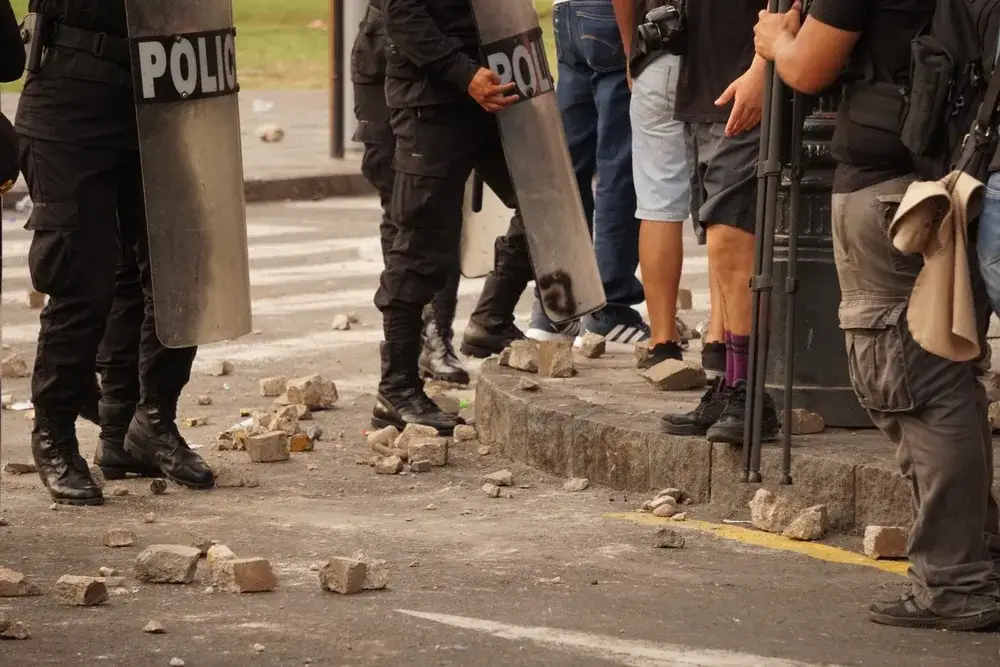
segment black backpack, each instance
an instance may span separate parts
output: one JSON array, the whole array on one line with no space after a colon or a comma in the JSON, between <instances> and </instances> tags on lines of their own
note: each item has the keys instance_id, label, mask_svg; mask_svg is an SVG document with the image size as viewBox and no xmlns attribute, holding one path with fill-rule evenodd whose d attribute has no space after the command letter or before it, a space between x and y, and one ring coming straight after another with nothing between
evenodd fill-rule
<instances>
[{"instance_id":1,"label":"black backpack","mask_svg":"<svg viewBox=\"0 0 1000 667\"><path fill-rule=\"evenodd\" d=\"M998 30L1000 26L1000 0L937 0L935 11L927 28L911 42L911 69L899 136L913 155L918 174L929 180L940 179L954 169L960 169L983 180L996 146L995 130L997 102L1000 98L1000 77L991 77L996 59Z\"/></svg>"}]
</instances>

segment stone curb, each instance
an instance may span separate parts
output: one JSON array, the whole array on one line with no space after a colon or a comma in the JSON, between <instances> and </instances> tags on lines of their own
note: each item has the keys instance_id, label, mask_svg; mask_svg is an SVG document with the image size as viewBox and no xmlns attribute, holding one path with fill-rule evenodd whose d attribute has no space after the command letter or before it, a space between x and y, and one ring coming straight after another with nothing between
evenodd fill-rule
<instances>
[{"instance_id":1,"label":"stone curb","mask_svg":"<svg viewBox=\"0 0 1000 667\"><path fill-rule=\"evenodd\" d=\"M321 174L299 177L249 179L245 181L245 195L247 203L261 203L294 200L294 201L315 200L333 197L373 195L374 190L360 173L339 173L337 174ZM28 194L23 181L3 196L3 210L13 210L16 203Z\"/></svg>"},{"instance_id":2,"label":"stone curb","mask_svg":"<svg viewBox=\"0 0 1000 667\"><path fill-rule=\"evenodd\" d=\"M746 518L749 513L747 502L761 486L785 497L801 509L816 504L827 504L832 527L839 532L863 531L866 525L910 525L912 518L910 487L891 461L876 460L852 444L850 431L830 431L822 436L797 437L792 470L793 486L777 485L781 459L780 447L768 444L762 451L762 473L765 484L744 484L738 480L742 467L739 449L718 443L711 445L699 437L671 436L660 432L658 416L623 414L583 401L544 383L541 391L529 395L517 388L522 373L498 366L495 360L489 360L481 367L476 396L476 426L481 442L491 445L509 458L563 477L584 477L601 486L642 493L673 486L684 490L696 503L709 504L713 512L725 517ZM821 437L826 452L818 455L807 451Z\"/></svg>"}]
</instances>

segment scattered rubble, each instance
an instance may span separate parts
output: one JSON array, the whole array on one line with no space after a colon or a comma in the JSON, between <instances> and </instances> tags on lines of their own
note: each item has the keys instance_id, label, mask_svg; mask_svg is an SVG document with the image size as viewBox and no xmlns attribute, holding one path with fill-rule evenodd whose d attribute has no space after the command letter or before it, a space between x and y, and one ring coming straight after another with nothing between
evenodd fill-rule
<instances>
[{"instance_id":1,"label":"scattered rubble","mask_svg":"<svg viewBox=\"0 0 1000 667\"><path fill-rule=\"evenodd\" d=\"M107 482L102 470L97 465L91 465L89 468L90 475L96 486L101 489L105 489Z\"/></svg>"},{"instance_id":2,"label":"scattered rubble","mask_svg":"<svg viewBox=\"0 0 1000 667\"><path fill-rule=\"evenodd\" d=\"M36 310L44 307L46 300L46 295L35 290L28 291L27 300L27 304L30 309Z\"/></svg>"},{"instance_id":3,"label":"scattered rubble","mask_svg":"<svg viewBox=\"0 0 1000 667\"><path fill-rule=\"evenodd\" d=\"M135 573L138 580L149 583L172 583L187 584L193 581L201 553L199 549L190 546L172 545L151 545L138 556L135 563Z\"/></svg>"},{"instance_id":4,"label":"scattered rubble","mask_svg":"<svg viewBox=\"0 0 1000 667\"><path fill-rule=\"evenodd\" d=\"M30 638L30 634L22 622L15 622L0 634L0 639L9 640L26 640Z\"/></svg>"},{"instance_id":5,"label":"scattered rubble","mask_svg":"<svg viewBox=\"0 0 1000 667\"><path fill-rule=\"evenodd\" d=\"M0 597L23 597L40 595L41 591L38 586L28 581L23 574L4 567L0 565Z\"/></svg>"},{"instance_id":6,"label":"scattered rubble","mask_svg":"<svg viewBox=\"0 0 1000 667\"><path fill-rule=\"evenodd\" d=\"M277 580L268 561L261 558L251 558L243 559L227 558L217 561L217 565L212 572L213 584L217 586L224 591L238 593L251 593L273 591L277 586Z\"/></svg>"},{"instance_id":7,"label":"scattered rubble","mask_svg":"<svg viewBox=\"0 0 1000 667\"><path fill-rule=\"evenodd\" d=\"M373 558L363 551L356 551L351 557L352 560L361 562L365 564L366 568L365 578L363 586L364 590L380 590L386 588L389 582L390 573L387 562L384 560Z\"/></svg>"},{"instance_id":8,"label":"scattered rubble","mask_svg":"<svg viewBox=\"0 0 1000 667\"><path fill-rule=\"evenodd\" d=\"M670 517L672 521L685 521L687 517L686 512L680 512L671 517Z\"/></svg>"},{"instance_id":9,"label":"scattered rubble","mask_svg":"<svg viewBox=\"0 0 1000 667\"><path fill-rule=\"evenodd\" d=\"M798 515L795 509L784 499L765 489L761 488L757 490L756 494L749 504L751 512L751 523L756 528L768 532L780 534Z\"/></svg>"},{"instance_id":10,"label":"scattered rubble","mask_svg":"<svg viewBox=\"0 0 1000 667\"><path fill-rule=\"evenodd\" d=\"M526 377L520 377L518 387L521 391L534 392L539 390L540 386L538 382L530 378Z\"/></svg>"},{"instance_id":11,"label":"scattered rubble","mask_svg":"<svg viewBox=\"0 0 1000 667\"><path fill-rule=\"evenodd\" d=\"M289 438L289 448L291 452L298 453L306 452L314 450L314 442L306 433L297 433Z\"/></svg>"},{"instance_id":12,"label":"scattered rubble","mask_svg":"<svg viewBox=\"0 0 1000 667\"><path fill-rule=\"evenodd\" d=\"M504 469L487 475L484 477L484 481L500 487L508 487L513 486L513 473L509 470Z\"/></svg>"},{"instance_id":13,"label":"scattered rubble","mask_svg":"<svg viewBox=\"0 0 1000 667\"><path fill-rule=\"evenodd\" d=\"M784 537L801 541L811 541L821 539L829 528L828 512L825 505L816 505L802 511L782 533Z\"/></svg>"},{"instance_id":14,"label":"scattered rubble","mask_svg":"<svg viewBox=\"0 0 1000 667\"><path fill-rule=\"evenodd\" d=\"M7 379L26 378L31 374L27 363L19 354L13 353L3 358L0 362L0 377Z\"/></svg>"},{"instance_id":15,"label":"scattered rubble","mask_svg":"<svg viewBox=\"0 0 1000 667\"><path fill-rule=\"evenodd\" d=\"M581 492L589 488L589 479L583 478L571 478L563 486L563 490L567 492Z\"/></svg>"},{"instance_id":16,"label":"scattered rubble","mask_svg":"<svg viewBox=\"0 0 1000 667\"><path fill-rule=\"evenodd\" d=\"M152 479L149 484L150 492L154 495L164 495L167 491L167 482L163 479Z\"/></svg>"},{"instance_id":17,"label":"scattered rubble","mask_svg":"<svg viewBox=\"0 0 1000 667\"><path fill-rule=\"evenodd\" d=\"M678 508L676 502L673 498L666 496L654 502L660 503L651 510L654 516L662 518L669 518L678 513Z\"/></svg>"},{"instance_id":18,"label":"scattered rubble","mask_svg":"<svg viewBox=\"0 0 1000 667\"><path fill-rule=\"evenodd\" d=\"M305 421L312 420L313 416L311 411L307 405L301 404L298 404L291 406L294 409L296 417L301 421Z\"/></svg>"},{"instance_id":19,"label":"scattered rubble","mask_svg":"<svg viewBox=\"0 0 1000 667\"><path fill-rule=\"evenodd\" d=\"M569 378L576 375L572 352L572 342L545 341L539 345L538 360L538 371L541 376L552 378Z\"/></svg>"},{"instance_id":20,"label":"scattered rubble","mask_svg":"<svg viewBox=\"0 0 1000 667\"><path fill-rule=\"evenodd\" d=\"M430 511L435 511L438 509L436 504L434 503L429 503L429 504L425 506L425 510Z\"/></svg>"},{"instance_id":21,"label":"scattered rubble","mask_svg":"<svg viewBox=\"0 0 1000 667\"><path fill-rule=\"evenodd\" d=\"M163 634L166 632L163 626L159 621L155 620L151 620L143 627L142 632L150 634Z\"/></svg>"},{"instance_id":22,"label":"scattered rubble","mask_svg":"<svg viewBox=\"0 0 1000 667\"><path fill-rule=\"evenodd\" d=\"M408 424L402 433L395 440L394 444L395 448L405 451L409 451L409 446L411 441L416 438L435 438L439 436L438 432L434 427L416 424Z\"/></svg>"},{"instance_id":23,"label":"scattered rubble","mask_svg":"<svg viewBox=\"0 0 1000 667\"><path fill-rule=\"evenodd\" d=\"M301 404L307 406L310 410L319 411L332 408L339 398L338 392L334 382L325 380L319 373L295 379L288 382L285 392L279 399L279 403L295 405Z\"/></svg>"},{"instance_id":24,"label":"scattered rubble","mask_svg":"<svg viewBox=\"0 0 1000 667\"><path fill-rule=\"evenodd\" d=\"M234 369L233 364L229 361L223 360L213 364L208 373L209 375L217 377L230 376Z\"/></svg>"},{"instance_id":25,"label":"scattered rubble","mask_svg":"<svg viewBox=\"0 0 1000 667\"><path fill-rule=\"evenodd\" d=\"M434 391L428 390L427 395L442 411L452 414L459 414L462 408L462 404L460 400L451 395L440 390Z\"/></svg>"},{"instance_id":26,"label":"scattered rubble","mask_svg":"<svg viewBox=\"0 0 1000 667\"><path fill-rule=\"evenodd\" d=\"M266 647L262 644L258 643L254 643L251 648L253 652L258 653L264 652Z\"/></svg>"},{"instance_id":27,"label":"scattered rubble","mask_svg":"<svg viewBox=\"0 0 1000 667\"><path fill-rule=\"evenodd\" d=\"M486 483L480 489L490 498L499 498L501 494L501 488L494 484L490 483Z\"/></svg>"},{"instance_id":28,"label":"scattered rubble","mask_svg":"<svg viewBox=\"0 0 1000 667\"><path fill-rule=\"evenodd\" d=\"M257 486L256 479L237 470L227 466L222 466L216 470L215 483L215 488L236 488ZM252 479L254 483L248 485L248 479Z\"/></svg>"},{"instance_id":29,"label":"scattered rubble","mask_svg":"<svg viewBox=\"0 0 1000 667\"><path fill-rule=\"evenodd\" d=\"M247 441L246 450L251 461L257 463L264 463L285 461L290 458L289 441L288 435L282 431L270 431L262 434L250 436Z\"/></svg>"},{"instance_id":30,"label":"scattered rubble","mask_svg":"<svg viewBox=\"0 0 1000 667\"><path fill-rule=\"evenodd\" d=\"M390 456L380 460L375 467L376 473L384 475L394 475L402 472L404 465L401 458L397 456Z\"/></svg>"},{"instance_id":31,"label":"scattered rubble","mask_svg":"<svg viewBox=\"0 0 1000 667\"><path fill-rule=\"evenodd\" d=\"M400 434L399 430L394 426L390 425L378 430L369 432L366 439L368 445L379 444L387 447L394 446Z\"/></svg>"},{"instance_id":32,"label":"scattered rubble","mask_svg":"<svg viewBox=\"0 0 1000 667\"><path fill-rule=\"evenodd\" d=\"M585 332L582 337L579 349L580 353L586 358L591 359L597 359L604 355L606 351L606 341L604 337L592 332Z\"/></svg>"},{"instance_id":33,"label":"scattered rubble","mask_svg":"<svg viewBox=\"0 0 1000 667\"><path fill-rule=\"evenodd\" d=\"M864 537L863 550L866 555L874 559L898 559L905 558L907 554L908 532L905 528L899 527L875 526L866 526Z\"/></svg>"},{"instance_id":34,"label":"scattered rubble","mask_svg":"<svg viewBox=\"0 0 1000 667\"><path fill-rule=\"evenodd\" d=\"M185 662L183 659L176 657L172 657L169 663L170 667L185 667Z\"/></svg>"},{"instance_id":35,"label":"scattered rubble","mask_svg":"<svg viewBox=\"0 0 1000 667\"><path fill-rule=\"evenodd\" d=\"M367 573L367 568L365 563L359 560L338 557L330 560L319 572L320 583L323 590L349 595L359 593L364 589Z\"/></svg>"},{"instance_id":36,"label":"scattered rubble","mask_svg":"<svg viewBox=\"0 0 1000 667\"><path fill-rule=\"evenodd\" d=\"M677 293L677 310L691 310L693 307L693 295L690 289L680 288Z\"/></svg>"},{"instance_id":37,"label":"scattered rubble","mask_svg":"<svg viewBox=\"0 0 1000 667\"><path fill-rule=\"evenodd\" d=\"M434 466L446 466L448 461L448 439L443 437L424 437L411 440L408 447L408 455L413 460L427 460Z\"/></svg>"},{"instance_id":38,"label":"scattered rubble","mask_svg":"<svg viewBox=\"0 0 1000 667\"><path fill-rule=\"evenodd\" d=\"M155 521L155 514L151 512L146 514L143 516L144 523L150 524L148 523L154 523Z\"/></svg>"},{"instance_id":39,"label":"scattered rubble","mask_svg":"<svg viewBox=\"0 0 1000 667\"><path fill-rule=\"evenodd\" d=\"M652 384L658 389L664 391L684 391L704 387L706 382L706 376L703 369L689 362L672 359L668 359L640 373L642 377Z\"/></svg>"},{"instance_id":40,"label":"scattered rubble","mask_svg":"<svg viewBox=\"0 0 1000 667\"><path fill-rule=\"evenodd\" d=\"M224 545L217 544L210 547L206 556L210 574L211 581L213 585L218 585L220 581L226 574L222 566L225 562L233 560L237 558L233 551Z\"/></svg>"},{"instance_id":41,"label":"scattered rubble","mask_svg":"<svg viewBox=\"0 0 1000 667\"><path fill-rule=\"evenodd\" d=\"M108 567L100 567L98 571L101 577L113 577L118 575L119 573L117 569Z\"/></svg>"},{"instance_id":42,"label":"scattered rubble","mask_svg":"<svg viewBox=\"0 0 1000 667\"><path fill-rule=\"evenodd\" d=\"M265 378L260 381L260 393L262 397L278 397L285 391L288 383L287 378L279 376Z\"/></svg>"},{"instance_id":43,"label":"scattered rubble","mask_svg":"<svg viewBox=\"0 0 1000 667\"><path fill-rule=\"evenodd\" d=\"M475 428L476 427L465 425L457 425L454 430L453 439L455 443L462 442L473 441L479 438Z\"/></svg>"},{"instance_id":44,"label":"scattered rubble","mask_svg":"<svg viewBox=\"0 0 1000 667\"><path fill-rule=\"evenodd\" d=\"M127 488L118 486L120 487L114 487L111 492L112 496L117 497L124 497L129 495L129 491Z\"/></svg>"},{"instance_id":45,"label":"scattered rubble","mask_svg":"<svg viewBox=\"0 0 1000 667\"><path fill-rule=\"evenodd\" d=\"M318 442L322 439L324 432L322 428L318 426L310 426L304 431L314 442Z\"/></svg>"},{"instance_id":46,"label":"scattered rubble","mask_svg":"<svg viewBox=\"0 0 1000 667\"><path fill-rule=\"evenodd\" d=\"M498 356L497 362L499 366L504 366L509 367L509 363L511 354L511 348L508 346L502 350Z\"/></svg>"},{"instance_id":47,"label":"scattered rubble","mask_svg":"<svg viewBox=\"0 0 1000 667\"><path fill-rule=\"evenodd\" d=\"M410 462L409 467L409 471L413 473L426 473L431 471L432 465L430 461L426 460L421 460L419 461L414 461Z\"/></svg>"},{"instance_id":48,"label":"scattered rubble","mask_svg":"<svg viewBox=\"0 0 1000 667\"><path fill-rule=\"evenodd\" d=\"M211 396L207 395L202 395L197 397L196 401L199 406L209 406L213 404L213 400Z\"/></svg>"},{"instance_id":49,"label":"scattered rubble","mask_svg":"<svg viewBox=\"0 0 1000 667\"><path fill-rule=\"evenodd\" d=\"M192 535L189 545L199 550L200 557L206 557L209 549L217 542L201 536Z\"/></svg>"},{"instance_id":50,"label":"scattered rubble","mask_svg":"<svg viewBox=\"0 0 1000 667\"><path fill-rule=\"evenodd\" d=\"M539 367L539 346L537 342L526 340L518 340L512 342L509 347L510 352L507 364L510 368L527 372L536 373Z\"/></svg>"},{"instance_id":51,"label":"scattered rubble","mask_svg":"<svg viewBox=\"0 0 1000 667\"><path fill-rule=\"evenodd\" d=\"M270 124L264 124L257 127L255 131L256 136L262 143L277 143L282 141L285 135L284 130L276 125Z\"/></svg>"},{"instance_id":52,"label":"scattered rubble","mask_svg":"<svg viewBox=\"0 0 1000 667\"><path fill-rule=\"evenodd\" d=\"M27 463L9 462L4 463L3 469L5 473L13 475L24 475L37 473L37 468L34 463Z\"/></svg>"},{"instance_id":53,"label":"scattered rubble","mask_svg":"<svg viewBox=\"0 0 1000 667\"><path fill-rule=\"evenodd\" d=\"M351 322L349 317L344 314L337 314L333 320L332 326L333 330L346 331L351 328Z\"/></svg>"},{"instance_id":54,"label":"scattered rubble","mask_svg":"<svg viewBox=\"0 0 1000 667\"><path fill-rule=\"evenodd\" d=\"M491 452L491 447L484 445L478 448L477 453L481 456L488 456Z\"/></svg>"},{"instance_id":55,"label":"scattered rubble","mask_svg":"<svg viewBox=\"0 0 1000 667\"><path fill-rule=\"evenodd\" d=\"M94 577L68 575L63 575L56 583L56 594L62 601L75 606L95 606L108 601L109 597L107 588L104 582Z\"/></svg>"},{"instance_id":56,"label":"scattered rubble","mask_svg":"<svg viewBox=\"0 0 1000 667\"><path fill-rule=\"evenodd\" d=\"M666 528L659 528L655 534L654 547L662 549L666 548L673 549L679 549L684 547L685 543L685 539L681 534L674 530Z\"/></svg>"},{"instance_id":57,"label":"scattered rubble","mask_svg":"<svg viewBox=\"0 0 1000 667\"><path fill-rule=\"evenodd\" d=\"M131 530L117 528L106 531L102 538L103 545L110 548L118 548L132 546L135 544L136 536Z\"/></svg>"},{"instance_id":58,"label":"scattered rubble","mask_svg":"<svg viewBox=\"0 0 1000 667\"><path fill-rule=\"evenodd\" d=\"M121 576L102 576L95 579L105 584L108 589L124 587L126 582L125 577Z\"/></svg>"},{"instance_id":59,"label":"scattered rubble","mask_svg":"<svg viewBox=\"0 0 1000 667\"><path fill-rule=\"evenodd\" d=\"M799 408L791 411L791 433L795 435L806 435L822 433L826 427L824 418L820 415L805 409ZM785 423L785 413L783 410L780 415L781 423Z\"/></svg>"}]
</instances>

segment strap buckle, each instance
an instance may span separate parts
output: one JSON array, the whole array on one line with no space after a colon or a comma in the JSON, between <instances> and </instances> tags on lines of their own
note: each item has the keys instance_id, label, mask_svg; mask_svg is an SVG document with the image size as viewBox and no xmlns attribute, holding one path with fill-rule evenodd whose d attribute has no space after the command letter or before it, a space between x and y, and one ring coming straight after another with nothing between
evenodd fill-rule
<instances>
[{"instance_id":1,"label":"strap buckle","mask_svg":"<svg viewBox=\"0 0 1000 667\"><path fill-rule=\"evenodd\" d=\"M107 34L103 32L95 34L93 41L92 52L94 56L101 58L104 56Z\"/></svg>"}]
</instances>

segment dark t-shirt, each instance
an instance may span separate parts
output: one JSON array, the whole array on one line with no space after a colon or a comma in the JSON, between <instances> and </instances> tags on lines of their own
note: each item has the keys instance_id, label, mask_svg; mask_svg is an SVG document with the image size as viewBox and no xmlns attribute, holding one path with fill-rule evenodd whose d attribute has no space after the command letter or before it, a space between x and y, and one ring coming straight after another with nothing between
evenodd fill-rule
<instances>
[{"instance_id":1,"label":"dark t-shirt","mask_svg":"<svg viewBox=\"0 0 1000 667\"><path fill-rule=\"evenodd\" d=\"M852 53L848 69L848 80L864 77L866 69L876 81L903 85L907 82L910 68L910 42L924 27L930 19L935 7L935 0L813 0L809 10L811 17L839 30L863 33ZM860 125L849 118L845 104L840 105L833 144L838 166L834 181L834 193L852 192L914 171L911 156L896 134Z\"/></svg>"},{"instance_id":2,"label":"dark t-shirt","mask_svg":"<svg viewBox=\"0 0 1000 667\"><path fill-rule=\"evenodd\" d=\"M748 69L754 57L753 32L760 11L766 8L767 0L687 0L688 53L682 58L674 118L681 121L715 123L727 121L731 110L731 104L724 107L716 107L715 102L731 83Z\"/></svg>"}]
</instances>

